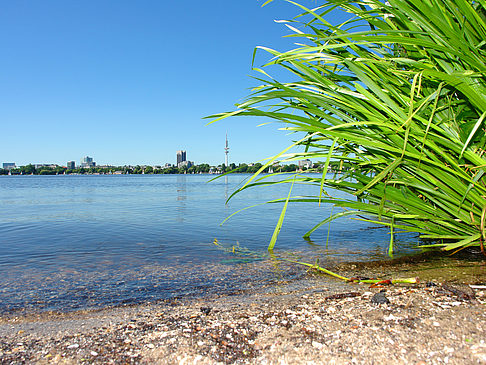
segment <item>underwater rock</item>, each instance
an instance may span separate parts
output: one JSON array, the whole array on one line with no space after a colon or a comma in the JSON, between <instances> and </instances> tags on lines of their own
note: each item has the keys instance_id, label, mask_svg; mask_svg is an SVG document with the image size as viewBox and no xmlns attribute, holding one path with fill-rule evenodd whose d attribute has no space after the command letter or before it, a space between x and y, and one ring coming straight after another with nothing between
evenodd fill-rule
<instances>
[{"instance_id":1,"label":"underwater rock","mask_svg":"<svg viewBox=\"0 0 486 365\"><path fill-rule=\"evenodd\" d=\"M381 292L377 293L371 298L371 302L375 304L389 304L390 302L388 298L386 297L384 292Z\"/></svg>"}]
</instances>

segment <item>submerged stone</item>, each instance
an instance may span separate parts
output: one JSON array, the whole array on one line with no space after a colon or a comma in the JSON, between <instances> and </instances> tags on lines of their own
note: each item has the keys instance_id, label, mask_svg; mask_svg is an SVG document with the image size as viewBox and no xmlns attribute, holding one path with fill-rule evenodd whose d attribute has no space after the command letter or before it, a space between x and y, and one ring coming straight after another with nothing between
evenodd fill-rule
<instances>
[{"instance_id":1,"label":"submerged stone","mask_svg":"<svg viewBox=\"0 0 486 365\"><path fill-rule=\"evenodd\" d=\"M389 304L390 302L388 298L386 297L384 292L381 292L377 293L371 298L371 302L375 304Z\"/></svg>"}]
</instances>

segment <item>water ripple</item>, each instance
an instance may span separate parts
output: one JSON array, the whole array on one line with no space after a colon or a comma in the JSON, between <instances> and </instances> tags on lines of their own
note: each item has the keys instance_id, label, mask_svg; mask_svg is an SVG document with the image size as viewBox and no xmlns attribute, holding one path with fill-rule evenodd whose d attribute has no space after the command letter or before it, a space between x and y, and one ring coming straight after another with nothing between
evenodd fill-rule
<instances>
[{"instance_id":1,"label":"water ripple","mask_svg":"<svg viewBox=\"0 0 486 365\"><path fill-rule=\"evenodd\" d=\"M256 263L226 264L222 263L227 257L211 243L215 238L229 245L239 242L243 247L263 254L281 209L278 205L262 206L242 212L220 226L221 222L231 213L244 207L288 195L288 187L280 185L264 189L249 190L238 195L226 206L226 199L245 177L237 175L209 183L210 176L198 175L167 175L129 176L0 176L0 311L28 307L44 309L82 308L161 299L182 294L193 295L213 290L231 290L248 285L258 277L263 281L271 270L260 268L252 272L243 267ZM367 223L346 221L334 223L330 234L330 248L326 247L327 229L316 233L310 243L302 239L302 235L311 227L330 214L330 207L306 205L304 210L298 204L289 207L277 245L277 250L295 250L326 259L339 260L351 257L385 257L387 234L385 230L367 230ZM297 186L294 194L311 195L315 187ZM403 239L404 247L411 242Z\"/></svg>"}]
</instances>

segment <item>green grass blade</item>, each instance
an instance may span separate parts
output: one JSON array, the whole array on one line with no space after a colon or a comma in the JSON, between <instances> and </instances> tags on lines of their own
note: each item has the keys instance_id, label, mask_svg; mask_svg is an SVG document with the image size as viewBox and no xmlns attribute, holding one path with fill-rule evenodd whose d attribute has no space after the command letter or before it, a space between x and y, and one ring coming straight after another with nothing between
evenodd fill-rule
<instances>
[{"instance_id":1,"label":"green grass blade","mask_svg":"<svg viewBox=\"0 0 486 365\"><path fill-rule=\"evenodd\" d=\"M271 239L270 243L268 247L268 251L273 251L275 245L279 234L282 227L286 212L288 203L291 196L292 191L295 179L294 180L291 185L288 195L283 207L276 226Z\"/></svg>"}]
</instances>

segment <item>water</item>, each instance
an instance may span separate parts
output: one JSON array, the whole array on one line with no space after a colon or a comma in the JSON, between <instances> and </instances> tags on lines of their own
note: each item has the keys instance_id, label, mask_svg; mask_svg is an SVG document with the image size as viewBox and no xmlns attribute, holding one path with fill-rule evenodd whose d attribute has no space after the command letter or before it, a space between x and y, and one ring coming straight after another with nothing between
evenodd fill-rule
<instances>
[{"instance_id":1,"label":"water","mask_svg":"<svg viewBox=\"0 0 486 365\"><path fill-rule=\"evenodd\" d=\"M235 175L209 182L210 175L114 175L86 176L0 176L0 312L19 310L67 310L115 305L243 289L269 281L299 275L300 271L294 267L275 268L259 261L239 262L212 243L215 239L229 247L237 242L244 248L264 254L282 207L275 204L259 206L237 214L221 226L222 220L237 210L272 199L286 197L289 187L282 185L247 190L236 196L226 206L225 201L247 176ZM387 230L371 229L366 223L345 219L332 224L326 249L327 226L316 232L309 243L301 236L320 220L330 215L330 206L302 204L290 204L276 248L277 252L290 252L313 259L319 257L322 263L349 260L364 260L386 258ZM295 186L294 195L315 194L316 187ZM408 252L414 240L408 237L401 242L402 252Z\"/></svg>"}]
</instances>

